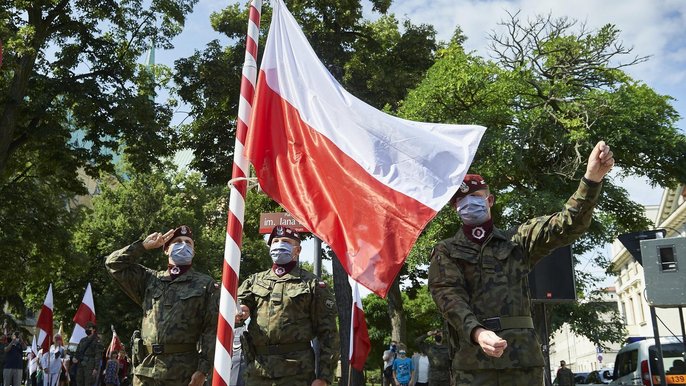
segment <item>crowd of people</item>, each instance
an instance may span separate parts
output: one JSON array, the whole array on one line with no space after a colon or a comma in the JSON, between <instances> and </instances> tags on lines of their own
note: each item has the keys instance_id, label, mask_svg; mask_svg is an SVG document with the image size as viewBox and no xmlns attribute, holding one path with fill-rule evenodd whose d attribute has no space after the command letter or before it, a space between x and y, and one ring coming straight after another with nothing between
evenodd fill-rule
<instances>
[{"instance_id":1,"label":"crowd of people","mask_svg":"<svg viewBox=\"0 0 686 386\"><path fill-rule=\"evenodd\" d=\"M449 349L443 342L443 332L439 330L432 330L418 337L415 341L415 346L419 349L410 358L405 344L392 341L389 346L383 353L382 359L384 363L382 386L429 386L450 385L450 364L451 360ZM430 337L433 341L427 341Z\"/></svg>"},{"instance_id":2,"label":"crowd of people","mask_svg":"<svg viewBox=\"0 0 686 386\"><path fill-rule=\"evenodd\" d=\"M107 360L105 351L95 330L95 325L90 323L86 331L88 336L82 339L77 348L70 349L65 347L62 335L58 333L53 336L49 351L38 348L37 352L24 340L20 331L16 331L9 335L0 334L0 365L3 369L1 374L0 385L7 386L79 386L108 385L127 386L131 384L130 380L131 362L125 350L113 350L109 352L109 360Z\"/></svg>"}]
</instances>

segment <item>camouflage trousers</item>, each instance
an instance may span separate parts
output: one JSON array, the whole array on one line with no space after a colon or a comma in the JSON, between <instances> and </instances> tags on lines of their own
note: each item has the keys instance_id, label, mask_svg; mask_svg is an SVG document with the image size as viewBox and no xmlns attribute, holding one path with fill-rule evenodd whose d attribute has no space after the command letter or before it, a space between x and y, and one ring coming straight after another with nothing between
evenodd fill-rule
<instances>
[{"instance_id":1,"label":"camouflage trousers","mask_svg":"<svg viewBox=\"0 0 686 386\"><path fill-rule=\"evenodd\" d=\"M138 375L134 375L133 386L175 386L173 385L180 386L188 386L190 380L190 376L186 379L182 379L171 381L173 380L159 380L152 378L144 376Z\"/></svg>"},{"instance_id":2,"label":"camouflage trousers","mask_svg":"<svg viewBox=\"0 0 686 386\"><path fill-rule=\"evenodd\" d=\"M453 371L453 382L455 386L544 386L544 371L542 367L535 367L533 368L499 369L497 370Z\"/></svg>"},{"instance_id":3,"label":"camouflage trousers","mask_svg":"<svg viewBox=\"0 0 686 386\"><path fill-rule=\"evenodd\" d=\"M77 371L77 375L76 382L77 386L92 386L96 383L96 379L98 376L97 370L94 377L93 373L96 367L92 366L86 366L79 364Z\"/></svg>"},{"instance_id":4,"label":"camouflage trousers","mask_svg":"<svg viewBox=\"0 0 686 386\"><path fill-rule=\"evenodd\" d=\"M245 379L245 384L251 386L310 386L314 378L314 374L301 374L276 378L268 378L253 374L247 373Z\"/></svg>"}]
</instances>

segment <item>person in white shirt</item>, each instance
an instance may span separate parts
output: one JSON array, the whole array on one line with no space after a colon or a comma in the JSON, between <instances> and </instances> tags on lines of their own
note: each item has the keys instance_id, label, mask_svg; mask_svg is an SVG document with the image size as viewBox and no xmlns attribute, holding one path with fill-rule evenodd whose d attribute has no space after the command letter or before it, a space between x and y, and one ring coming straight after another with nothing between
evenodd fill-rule
<instances>
[{"instance_id":1,"label":"person in white shirt","mask_svg":"<svg viewBox=\"0 0 686 386\"><path fill-rule=\"evenodd\" d=\"M55 334L54 339L54 343L50 348L49 352L42 355L40 361L40 366L43 370L43 386L57 386L64 364L64 361L66 357L66 352L63 346L63 341L60 334Z\"/></svg>"},{"instance_id":2,"label":"person in white shirt","mask_svg":"<svg viewBox=\"0 0 686 386\"><path fill-rule=\"evenodd\" d=\"M397 344L395 341L391 341L388 349L384 351L382 358L384 362L383 381L383 386L390 386L394 385L393 372L392 365L395 358L396 358Z\"/></svg>"},{"instance_id":3,"label":"person in white shirt","mask_svg":"<svg viewBox=\"0 0 686 386\"><path fill-rule=\"evenodd\" d=\"M429 373L430 365L428 357L422 352L418 352L413 355L412 359L414 368L416 369L414 373L413 382L413 386L428 386L429 378Z\"/></svg>"}]
</instances>

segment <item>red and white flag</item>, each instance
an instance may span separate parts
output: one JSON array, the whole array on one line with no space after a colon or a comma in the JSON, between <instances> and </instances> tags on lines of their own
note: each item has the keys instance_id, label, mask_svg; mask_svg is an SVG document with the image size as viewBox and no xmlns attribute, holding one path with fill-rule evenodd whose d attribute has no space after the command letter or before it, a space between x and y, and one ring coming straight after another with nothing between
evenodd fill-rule
<instances>
[{"instance_id":1,"label":"red and white flag","mask_svg":"<svg viewBox=\"0 0 686 386\"><path fill-rule=\"evenodd\" d=\"M38 354L38 350L39 352L38 346L36 340L36 335L34 334L32 341L32 343L30 349L36 357Z\"/></svg>"},{"instance_id":2,"label":"red and white flag","mask_svg":"<svg viewBox=\"0 0 686 386\"><path fill-rule=\"evenodd\" d=\"M108 359L112 351L121 351L123 348L123 346L112 324L111 326L111 330L113 335L112 338L110 345L109 344L106 354L106 356Z\"/></svg>"},{"instance_id":3,"label":"red and white flag","mask_svg":"<svg viewBox=\"0 0 686 386\"><path fill-rule=\"evenodd\" d=\"M416 239L427 224L457 191L472 161L485 128L481 126L436 124L408 121L381 112L348 93L333 77L317 57L298 25L281 0L275 0L271 25L260 70L246 145L246 156L254 165L261 188L307 228L331 247L350 276L377 294L385 296Z\"/></svg>"},{"instance_id":4,"label":"red and white flag","mask_svg":"<svg viewBox=\"0 0 686 386\"><path fill-rule=\"evenodd\" d=\"M368 332L365 315L359 291L359 285L353 278L348 278L352 289L353 299L351 317L350 347L349 354L349 365L358 371L362 372L371 348L371 343Z\"/></svg>"},{"instance_id":5,"label":"red and white flag","mask_svg":"<svg viewBox=\"0 0 686 386\"><path fill-rule=\"evenodd\" d=\"M50 284L47 294L37 320L36 326L38 330L38 334L37 345L42 348L44 352L48 352L52 342L53 330L53 298L52 285Z\"/></svg>"},{"instance_id":6,"label":"red and white flag","mask_svg":"<svg viewBox=\"0 0 686 386\"><path fill-rule=\"evenodd\" d=\"M96 318L92 291L90 282L88 283L81 303L73 319L75 323L74 329L69 341L69 345L78 344L82 338L86 337L85 328L86 323L89 321L96 323Z\"/></svg>"}]
</instances>

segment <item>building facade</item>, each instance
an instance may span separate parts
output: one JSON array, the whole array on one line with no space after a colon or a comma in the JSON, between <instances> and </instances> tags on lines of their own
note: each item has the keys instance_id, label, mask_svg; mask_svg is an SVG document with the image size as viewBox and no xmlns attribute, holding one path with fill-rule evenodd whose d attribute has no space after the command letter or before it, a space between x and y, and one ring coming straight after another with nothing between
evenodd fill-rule
<instances>
[{"instance_id":1,"label":"building facade","mask_svg":"<svg viewBox=\"0 0 686 386\"><path fill-rule=\"evenodd\" d=\"M617 273L613 287L606 289L606 301L614 301L624 320L627 332L626 343L654 336L649 305L645 297L646 288L643 268L619 241L615 240L611 247L611 262ZM560 360L565 360L574 373L579 373L613 367L617 351L621 348L620 344L609 345L609 349L598 349L586 337L576 336L566 324L551 337L550 352L551 373L554 375L558 369ZM686 186L681 185L673 189L665 189L659 205L646 206L646 217L651 219L656 229L666 229L666 237L686 237ZM681 335L681 326L678 308L656 308L660 336Z\"/></svg>"}]
</instances>

